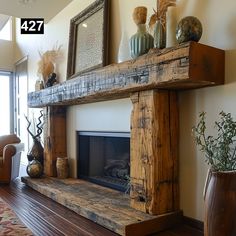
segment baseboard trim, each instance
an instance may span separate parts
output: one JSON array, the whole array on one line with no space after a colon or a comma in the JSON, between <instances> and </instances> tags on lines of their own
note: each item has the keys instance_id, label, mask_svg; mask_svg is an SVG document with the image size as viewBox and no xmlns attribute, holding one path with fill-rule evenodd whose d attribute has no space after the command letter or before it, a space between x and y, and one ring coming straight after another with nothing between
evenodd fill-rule
<instances>
[{"instance_id":1,"label":"baseboard trim","mask_svg":"<svg viewBox=\"0 0 236 236\"><path fill-rule=\"evenodd\" d=\"M196 229L203 232L204 230L204 224L203 222L190 217L184 216L183 217L183 223Z\"/></svg>"}]
</instances>

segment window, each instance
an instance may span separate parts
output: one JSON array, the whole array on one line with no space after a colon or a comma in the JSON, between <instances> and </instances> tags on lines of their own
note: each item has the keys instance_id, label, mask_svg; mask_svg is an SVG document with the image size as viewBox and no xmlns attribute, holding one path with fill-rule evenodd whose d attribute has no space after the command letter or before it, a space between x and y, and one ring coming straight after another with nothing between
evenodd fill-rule
<instances>
[{"instance_id":1,"label":"window","mask_svg":"<svg viewBox=\"0 0 236 236\"><path fill-rule=\"evenodd\" d=\"M3 27L0 31L0 39L11 41L12 39L12 17L9 17L9 18Z\"/></svg>"},{"instance_id":2,"label":"window","mask_svg":"<svg viewBox=\"0 0 236 236\"><path fill-rule=\"evenodd\" d=\"M12 115L13 115L11 111L12 95L11 97L12 92L11 73L6 73L0 72L0 112L1 116L0 129L0 135L2 135L9 134L12 128Z\"/></svg>"}]
</instances>

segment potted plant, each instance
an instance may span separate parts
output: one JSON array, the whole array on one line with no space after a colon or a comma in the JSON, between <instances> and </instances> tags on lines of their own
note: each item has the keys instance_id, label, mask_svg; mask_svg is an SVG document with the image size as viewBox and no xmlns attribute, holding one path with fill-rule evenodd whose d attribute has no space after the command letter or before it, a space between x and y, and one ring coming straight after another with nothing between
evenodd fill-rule
<instances>
[{"instance_id":1,"label":"potted plant","mask_svg":"<svg viewBox=\"0 0 236 236\"><path fill-rule=\"evenodd\" d=\"M195 137L196 143L200 148L200 149L205 155L206 161L210 167L204 190L205 209L204 232L204 236L230 236L236 235L236 121L234 121L231 114L223 112L219 112L220 120L215 122L216 135L214 136L206 134L206 124L205 120L206 116L205 112L200 113L198 124L193 129Z\"/></svg>"}]
</instances>

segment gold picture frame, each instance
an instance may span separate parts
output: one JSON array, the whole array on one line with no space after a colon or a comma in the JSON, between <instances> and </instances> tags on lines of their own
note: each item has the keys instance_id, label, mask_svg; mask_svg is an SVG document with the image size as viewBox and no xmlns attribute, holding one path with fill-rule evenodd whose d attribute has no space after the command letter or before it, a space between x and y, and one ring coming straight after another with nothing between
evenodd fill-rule
<instances>
[{"instance_id":1,"label":"gold picture frame","mask_svg":"<svg viewBox=\"0 0 236 236\"><path fill-rule=\"evenodd\" d=\"M73 78L81 74L100 67L107 65L108 61L108 42L109 14L109 0L97 0L73 18L71 19L70 24L70 28L69 43L68 52L67 75L67 79Z\"/></svg>"}]
</instances>

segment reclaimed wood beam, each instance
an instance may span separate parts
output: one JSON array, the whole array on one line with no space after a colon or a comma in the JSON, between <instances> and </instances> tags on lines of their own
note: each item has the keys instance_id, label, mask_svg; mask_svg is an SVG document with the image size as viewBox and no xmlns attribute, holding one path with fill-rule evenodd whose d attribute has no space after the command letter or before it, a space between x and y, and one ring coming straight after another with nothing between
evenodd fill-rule
<instances>
[{"instance_id":1,"label":"reclaimed wood beam","mask_svg":"<svg viewBox=\"0 0 236 236\"><path fill-rule=\"evenodd\" d=\"M131 202L131 206L136 209L154 215L158 215L179 210L178 162L178 104L176 92L172 91L151 90L149 91L143 91L132 94L131 98L133 105L133 109L131 117L131 148L130 153L131 157L130 166L131 192L130 190Z\"/></svg>"},{"instance_id":2,"label":"reclaimed wood beam","mask_svg":"<svg viewBox=\"0 0 236 236\"><path fill-rule=\"evenodd\" d=\"M130 60L122 63L110 65L81 75L57 85L35 92L28 93L28 107L41 107L55 105L68 105L88 103L129 97L130 93L147 90L156 89L190 89L224 84L224 51L222 50L194 42L188 42L177 46L160 50L153 49L149 53L139 57L135 60Z\"/></svg>"},{"instance_id":3,"label":"reclaimed wood beam","mask_svg":"<svg viewBox=\"0 0 236 236\"><path fill-rule=\"evenodd\" d=\"M57 176L56 165L57 157L66 157L67 155L66 132L66 107L60 106L52 106L44 109L45 124L44 129L44 174L48 176Z\"/></svg>"}]
</instances>

